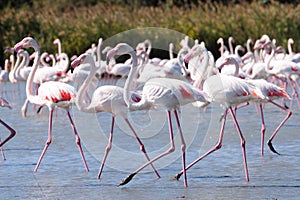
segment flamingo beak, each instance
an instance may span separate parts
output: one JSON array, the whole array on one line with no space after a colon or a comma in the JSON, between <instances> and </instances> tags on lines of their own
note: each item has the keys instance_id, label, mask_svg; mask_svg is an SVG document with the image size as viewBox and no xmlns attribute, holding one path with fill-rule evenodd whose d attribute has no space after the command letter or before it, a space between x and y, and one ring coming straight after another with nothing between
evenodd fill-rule
<instances>
[{"instance_id":1,"label":"flamingo beak","mask_svg":"<svg viewBox=\"0 0 300 200\"><path fill-rule=\"evenodd\" d=\"M23 44L24 43L21 42L17 43L14 47L14 49L17 53L22 47L23 49Z\"/></svg>"}]
</instances>

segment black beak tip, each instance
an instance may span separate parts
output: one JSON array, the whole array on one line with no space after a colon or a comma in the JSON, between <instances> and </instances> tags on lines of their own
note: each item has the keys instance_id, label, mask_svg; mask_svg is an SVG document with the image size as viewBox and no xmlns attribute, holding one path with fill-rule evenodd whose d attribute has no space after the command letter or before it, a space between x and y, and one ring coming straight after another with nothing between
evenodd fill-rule
<instances>
[{"instance_id":1,"label":"black beak tip","mask_svg":"<svg viewBox=\"0 0 300 200\"><path fill-rule=\"evenodd\" d=\"M187 69L188 69L188 65L189 63L185 61L184 60L184 65L186 68Z\"/></svg>"}]
</instances>

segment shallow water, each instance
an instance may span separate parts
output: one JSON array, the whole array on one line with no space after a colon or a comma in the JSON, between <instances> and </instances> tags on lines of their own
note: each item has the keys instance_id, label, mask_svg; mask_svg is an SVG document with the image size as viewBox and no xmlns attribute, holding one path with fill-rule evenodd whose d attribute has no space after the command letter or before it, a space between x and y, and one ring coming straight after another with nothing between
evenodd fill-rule
<instances>
[{"instance_id":1,"label":"shallow water","mask_svg":"<svg viewBox=\"0 0 300 200\"><path fill-rule=\"evenodd\" d=\"M145 162L144 156L140 153L139 148L131 133L121 118L117 118L116 123L113 146L100 180L96 177L109 135L111 116L105 113L100 113L96 115L81 113L74 107L71 112L83 144L83 148L90 171L86 173L75 142L74 136L67 117L64 110L57 110L54 115L53 126L53 140L38 170L35 174L33 170L47 139L48 119L48 111L45 107L40 115L35 114L33 106L29 106L27 119L21 116L20 109L25 97L25 83L19 83L20 91L17 84L12 85L8 83L4 89L2 84L3 97L10 101L14 109L1 108L1 118L17 130L17 135L4 146L6 161L0 161L0 189L1 199L124 199L262 199L299 199L300 191L300 183L299 116L300 112L295 102L292 108L293 114L272 142L280 155L273 154L265 145L265 156L260 156L260 119L253 104L237 111L237 117L246 140L247 157L250 180L247 184L245 180L240 141L229 115L222 148L201 161L187 172L189 188L184 188L182 178L178 181L171 180L181 169L180 141L178 135L175 120L173 119L175 143L176 151L154 164L161 176L160 180L152 173L151 168L147 168L141 173L135 176L131 182L124 186L117 187L120 181ZM204 111L190 105L182 107L180 114L181 122L187 145L187 163L191 162L214 145L217 141L220 125L220 116L222 109L213 104ZM169 145L168 126L165 111L158 111L130 113L129 117L135 128L142 139L151 158L168 149ZM271 105L265 105L266 127L266 141L279 122L285 116L285 112L281 111ZM6 136L7 130L0 126L1 139Z\"/></svg>"}]
</instances>

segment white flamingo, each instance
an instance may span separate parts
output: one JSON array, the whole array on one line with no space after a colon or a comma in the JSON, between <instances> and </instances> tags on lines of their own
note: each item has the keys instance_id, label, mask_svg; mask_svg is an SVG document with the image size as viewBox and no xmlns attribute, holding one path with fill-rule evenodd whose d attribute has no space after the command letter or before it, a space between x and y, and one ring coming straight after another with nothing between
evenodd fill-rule
<instances>
[{"instance_id":1,"label":"white flamingo","mask_svg":"<svg viewBox=\"0 0 300 200\"><path fill-rule=\"evenodd\" d=\"M257 99L264 99L266 98L258 88L254 85L249 83L242 79L232 76L221 74L217 74L207 78L204 82L203 87L203 91L209 95L216 102L220 103L225 109L223 117L223 121L220 132L218 141L216 145L187 166L185 170L189 169L201 160L215 151L221 148L222 146L224 130L227 114L229 111L231 115L241 141L241 146L242 150L244 167L246 179L247 183L249 180L249 176L246 157L245 140L241 131L234 112L232 107L236 106L242 103ZM224 59L223 63L221 65L231 64L232 62L236 61L233 57L229 57ZM188 60L194 56L195 52L191 52L186 55L185 63L190 61ZM177 174L175 178L178 180L185 171L183 170ZM239 74L238 73L238 65L236 65L236 70L235 75Z\"/></svg>"},{"instance_id":2,"label":"white flamingo","mask_svg":"<svg viewBox=\"0 0 300 200\"><path fill-rule=\"evenodd\" d=\"M36 72L39 65L40 55L40 49L37 43L32 37L26 37L14 46L14 48L17 53L21 48L28 48L32 47L35 52L34 64L33 62L32 70L27 80L26 85L26 95L29 102L38 105L43 106L47 106L49 109L49 117L48 138L46 142L45 146L37 163L35 167L34 172L36 172L52 140L52 122L53 112L56 107L62 108L66 110L70 123L75 135L77 145L83 161L85 168L87 172L89 171L82 149L79 135L78 134L69 111L69 109L74 103L76 96L76 92L73 86L64 83L55 81L51 81L41 84L38 90L38 94L36 95L33 94L32 89L33 80Z\"/></svg>"},{"instance_id":3,"label":"white flamingo","mask_svg":"<svg viewBox=\"0 0 300 200\"><path fill-rule=\"evenodd\" d=\"M170 148L166 151L152 159L140 167L132 173L119 184L122 185L126 184L139 172L149 165L161 158L173 152L175 148L173 138L173 134L171 118L171 111L175 112L174 113L181 140L182 162L182 168L185 169L185 143L183 135L178 117L177 110L181 104L183 105L197 101L200 101L207 104L210 100L208 96L199 90L188 83L180 80L167 78L153 78L146 82L143 88L141 101L137 102L132 102L131 99L130 86L134 78L137 68L137 57L132 47L124 43L120 43L108 53L107 60L116 55L130 54L133 62L131 66L131 70L125 83L125 88L124 99L130 110L147 110L158 106L162 106L166 108L168 117L170 138ZM187 178L184 172L185 177L184 182L184 186L187 187Z\"/></svg>"},{"instance_id":4,"label":"white flamingo","mask_svg":"<svg viewBox=\"0 0 300 200\"><path fill-rule=\"evenodd\" d=\"M124 89L120 87L111 85L105 85L101 86L94 90L90 103L85 103L85 97L89 86L92 80L99 68L96 67L93 58L88 54L83 54L75 60L71 64L73 68L81 64L90 64L90 72L81 86L78 92L78 96L76 99L76 105L79 110L83 112L92 113L107 112L112 115L111 128L110 135L109 139L98 175L99 180L107 158L107 157L112 146L113 134L114 124L115 120L115 116L121 116L125 121L131 130L133 134L140 146L140 149L144 154L148 162L150 159L143 144L127 117L128 109L125 102L123 98ZM151 165L157 177L160 177L153 165Z\"/></svg>"}]
</instances>

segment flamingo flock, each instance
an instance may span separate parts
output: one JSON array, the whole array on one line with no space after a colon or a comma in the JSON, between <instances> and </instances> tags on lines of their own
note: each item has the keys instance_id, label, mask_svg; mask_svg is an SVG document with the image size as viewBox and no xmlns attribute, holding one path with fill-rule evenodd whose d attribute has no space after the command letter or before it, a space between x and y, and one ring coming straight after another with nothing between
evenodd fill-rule
<instances>
[{"instance_id":1,"label":"flamingo flock","mask_svg":"<svg viewBox=\"0 0 300 200\"><path fill-rule=\"evenodd\" d=\"M220 38L217 42L220 46L220 57L215 58L211 52L205 47L205 43L196 41L192 48L188 44L186 37L178 44L181 48L178 52L177 57L173 57L174 44L170 42L170 59L150 58L151 46L151 41L147 39L137 44L135 48L122 42L113 47L102 47L103 43L101 37L98 43L78 56L69 59L68 55L62 51L62 46L59 39L54 40L53 44L59 46L57 55L46 52L41 53L39 43L31 37L25 37L12 48L5 50L10 53L17 52L16 63L13 53L5 62L5 66L0 72L0 82L10 81L15 84L21 81L26 81L26 98L21 111L22 117L27 117L28 103L39 106L38 112L43 107L48 107L49 115L48 136L43 150L34 169L36 173L52 141L52 129L53 113L55 109L60 108L66 111L85 170L89 171L81 144L81 140L69 111L71 106L75 106L80 112L93 113L107 112L111 114L111 122L109 138L98 174L98 179L100 179L113 142L115 117L120 115L129 127L138 144L139 148L145 157L145 163L136 169L118 184L123 185L128 183L147 166L151 166L156 177L160 178L158 171L155 167L154 163L174 152L175 148L172 118L172 114L174 115L181 142L180 146L182 162L182 168L175 177L178 181L183 174L184 187L188 187L187 171L204 158L221 148L228 114L230 114L240 140L246 181L249 182L249 176L246 152L246 140L238 122L237 112L245 106L255 106L261 118L261 155L264 156L264 149L266 126L264 116L264 104L271 104L286 114L270 137L267 143L271 151L279 155L272 143L273 139L292 115L292 103L295 98L300 108L299 92L300 54L292 51L293 40L289 38L287 50L281 46L276 46L275 40L270 39L269 35L263 35L254 42L251 38L247 42L246 48L240 44L233 47L234 40L232 36L228 38L228 48L225 44L224 39ZM182 105L191 104L199 109L206 109L213 101L224 108L218 142L209 150L189 164L186 163L186 148L185 135L182 130L178 112ZM140 110L154 110L158 108L165 109L168 121L170 148L155 157L150 158L139 134L132 126L127 114ZM9 130L10 134L0 143L3 159L5 159L3 146L16 135L16 130L0 119L1 124ZM122 87L111 84L104 84L103 79L115 79L121 78L126 80ZM117 63L115 57L127 54L131 57L123 63ZM11 108L11 106L5 99L0 97L0 106ZM101 48L106 56L106 60L101 59ZM30 55L27 50L31 48L35 51ZM291 95L287 92L291 88ZM32 58L33 64L29 65ZM286 105L289 99L290 104Z\"/></svg>"}]
</instances>

